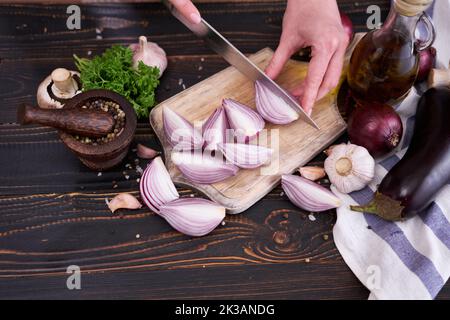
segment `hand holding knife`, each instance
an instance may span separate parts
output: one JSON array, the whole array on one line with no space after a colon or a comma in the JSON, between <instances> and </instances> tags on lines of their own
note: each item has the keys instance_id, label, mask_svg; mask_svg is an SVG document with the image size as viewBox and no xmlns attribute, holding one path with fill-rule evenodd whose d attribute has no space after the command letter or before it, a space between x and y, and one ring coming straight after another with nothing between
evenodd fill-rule
<instances>
[{"instance_id":1,"label":"hand holding knife","mask_svg":"<svg viewBox=\"0 0 450 320\"><path fill-rule=\"evenodd\" d=\"M254 81L262 81L271 88L272 91L280 97L292 108L298 113L301 119L317 129L320 129L317 125L289 94L280 87L252 62L217 31L212 26L199 16L201 22L195 23L193 22L197 20L194 10L190 15L190 21L183 15L178 10L172 3L167 0L161 1L167 6L173 15L196 35L200 38L214 51L221 56L243 74L250 79ZM187 1L185 5L193 4Z\"/></svg>"}]
</instances>

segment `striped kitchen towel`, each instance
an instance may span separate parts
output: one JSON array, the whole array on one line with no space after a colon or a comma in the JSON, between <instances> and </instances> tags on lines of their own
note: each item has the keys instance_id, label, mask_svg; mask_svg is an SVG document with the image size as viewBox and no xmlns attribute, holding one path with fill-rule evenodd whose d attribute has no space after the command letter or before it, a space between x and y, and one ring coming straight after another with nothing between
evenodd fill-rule
<instances>
[{"instance_id":1,"label":"striped kitchen towel","mask_svg":"<svg viewBox=\"0 0 450 320\"><path fill-rule=\"evenodd\" d=\"M366 204L371 200L378 185L389 170L399 161L406 151L413 132L415 111L420 96L415 88L406 99L396 108L402 119L405 130L403 140L400 144L400 151L377 161L374 181L363 190L346 195L338 192L333 186L331 190L343 200L343 204L337 211L337 221L333 230L335 243L344 260L358 278L370 291L369 299L434 299L450 277L450 184L444 187L430 207L421 214L402 222L389 222L370 214L355 213L349 210L349 205ZM434 8L429 9L435 23L438 35L434 46L438 49L438 64L447 66L450 56L450 0L435 1Z\"/></svg>"}]
</instances>

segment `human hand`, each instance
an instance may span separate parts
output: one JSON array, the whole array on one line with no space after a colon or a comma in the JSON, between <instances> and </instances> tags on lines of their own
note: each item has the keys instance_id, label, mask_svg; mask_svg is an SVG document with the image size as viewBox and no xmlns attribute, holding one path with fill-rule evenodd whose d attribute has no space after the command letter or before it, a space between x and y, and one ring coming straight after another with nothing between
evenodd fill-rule
<instances>
[{"instance_id":1,"label":"human hand","mask_svg":"<svg viewBox=\"0 0 450 320\"><path fill-rule=\"evenodd\" d=\"M201 19L201 18L200 14L198 10L191 1L187 0L169 0L170 3L190 22L196 24L200 23Z\"/></svg>"},{"instance_id":2,"label":"human hand","mask_svg":"<svg viewBox=\"0 0 450 320\"><path fill-rule=\"evenodd\" d=\"M279 45L271 61L266 69L266 74L273 79L278 76L287 60L301 48L311 46L311 59L307 76L303 83L293 89L292 94L300 98L300 104L309 115L315 102L324 96L338 84L342 69L344 56L349 40L343 28L336 0L288 0L287 6L283 20L283 28Z\"/></svg>"}]
</instances>

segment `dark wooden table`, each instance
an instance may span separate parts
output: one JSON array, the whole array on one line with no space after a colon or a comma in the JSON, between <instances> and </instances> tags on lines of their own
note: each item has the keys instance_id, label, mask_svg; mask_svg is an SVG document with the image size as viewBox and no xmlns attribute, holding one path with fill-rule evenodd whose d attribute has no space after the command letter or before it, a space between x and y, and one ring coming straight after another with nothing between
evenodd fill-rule
<instances>
[{"instance_id":1,"label":"dark wooden table","mask_svg":"<svg viewBox=\"0 0 450 320\"><path fill-rule=\"evenodd\" d=\"M336 217L334 212L316 213L316 221L308 220L308 212L302 212L289 203L279 187L243 214L226 218L226 224L205 237L194 239L175 232L160 218L147 209L110 214L104 200L124 191L138 195L138 189L135 153L131 152L119 168L100 174L87 170L60 142L54 129L35 126L21 127L15 123L16 107L22 102L35 103L35 92L40 81L56 67L74 68L72 55L86 56L99 54L113 44L130 44L143 34L161 45L169 56L169 67L162 79L157 94L159 102L182 90L179 79L188 87L225 68L227 64L208 49L177 21L158 3L143 4L98 4L82 5L82 29L70 32L66 27L66 5L0 5L0 298L38 299L43 298L146 298L150 299L195 298L243 299L248 298L277 299L367 299L368 292L344 263L333 242L332 230ZM241 1L232 3L200 3L199 7L205 18L245 53L253 53L267 46L276 48L285 4L281 2ZM357 2L346 0L339 2L341 9L350 15L358 30L365 30L366 9L369 4L379 4L386 16L389 1L361 0ZM135 141L159 148L159 144L148 123L143 120L138 127ZM66 285L68 265L79 265L82 272L82 290L67 290ZM440 298L450 298L450 286L441 291ZM189 196L194 192L182 189L181 196ZM319 156L313 163L323 162L323 156Z\"/></svg>"}]
</instances>

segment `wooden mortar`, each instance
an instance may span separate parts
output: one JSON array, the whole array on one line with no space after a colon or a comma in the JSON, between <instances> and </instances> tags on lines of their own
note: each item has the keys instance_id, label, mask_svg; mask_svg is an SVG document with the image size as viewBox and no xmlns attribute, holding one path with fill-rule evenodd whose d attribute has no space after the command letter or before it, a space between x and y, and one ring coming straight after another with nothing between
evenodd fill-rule
<instances>
[{"instance_id":1,"label":"wooden mortar","mask_svg":"<svg viewBox=\"0 0 450 320\"><path fill-rule=\"evenodd\" d=\"M135 112L131 104L122 96L110 90L99 89L87 91L77 95L71 99L64 105L64 109L80 108L89 101L100 99L107 101L112 101L118 104L125 114L125 125L121 134L109 142L97 145L85 144L77 140L70 134L63 131L59 131L59 135L61 139L68 148L77 155L81 162L92 170L101 171L109 169L120 163L125 157L129 150L129 147L134 137L137 124L137 120Z\"/></svg>"}]
</instances>

